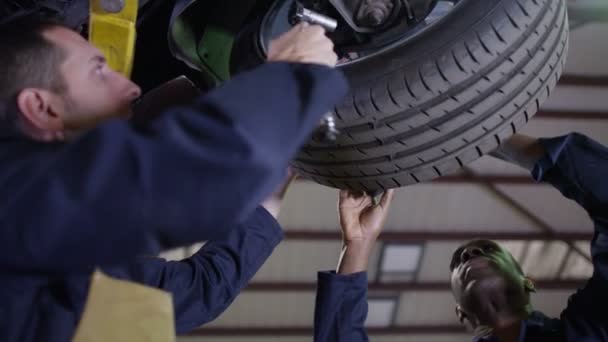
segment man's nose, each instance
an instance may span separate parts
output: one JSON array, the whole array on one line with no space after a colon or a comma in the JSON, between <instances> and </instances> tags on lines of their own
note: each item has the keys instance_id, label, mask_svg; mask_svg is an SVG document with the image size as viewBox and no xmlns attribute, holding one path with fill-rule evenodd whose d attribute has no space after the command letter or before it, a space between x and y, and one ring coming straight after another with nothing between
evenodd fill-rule
<instances>
[{"instance_id":1,"label":"man's nose","mask_svg":"<svg viewBox=\"0 0 608 342\"><path fill-rule=\"evenodd\" d=\"M482 249L478 247L474 246L470 246L466 248L465 248L462 253L461 255L461 259L463 263L475 257L481 256L485 255Z\"/></svg>"},{"instance_id":2,"label":"man's nose","mask_svg":"<svg viewBox=\"0 0 608 342\"><path fill-rule=\"evenodd\" d=\"M134 101L140 97L142 92L140 87L135 84L131 82L131 83L128 89L127 95L130 101Z\"/></svg>"}]
</instances>

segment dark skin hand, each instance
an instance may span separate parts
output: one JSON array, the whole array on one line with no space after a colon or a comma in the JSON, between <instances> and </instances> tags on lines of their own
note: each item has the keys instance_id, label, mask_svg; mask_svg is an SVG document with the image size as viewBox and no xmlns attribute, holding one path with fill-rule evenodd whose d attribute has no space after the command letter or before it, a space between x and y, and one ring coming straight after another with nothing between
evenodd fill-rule
<instances>
[{"instance_id":1,"label":"dark skin hand","mask_svg":"<svg viewBox=\"0 0 608 342\"><path fill-rule=\"evenodd\" d=\"M386 220L391 202L394 195L394 190L388 190L382 196L378 204L374 205L371 197L365 194L341 190L338 208L340 217L340 223L343 235L343 241L344 245L341 260L336 273L346 275L366 271L368 266L369 259L376 241Z\"/></svg>"}]
</instances>

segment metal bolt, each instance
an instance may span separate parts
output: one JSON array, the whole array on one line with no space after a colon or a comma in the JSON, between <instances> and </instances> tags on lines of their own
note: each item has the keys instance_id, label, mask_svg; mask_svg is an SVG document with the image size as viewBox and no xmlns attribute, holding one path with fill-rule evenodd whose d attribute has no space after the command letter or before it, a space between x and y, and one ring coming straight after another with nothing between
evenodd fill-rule
<instances>
[{"instance_id":1,"label":"metal bolt","mask_svg":"<svg viewBox=\"0 0 608 342\"><path fill-rule=\"evenodd\" d=\"M124 9L125 5L125 0L100 0L100 3L103 10L109 13L119 13Z\"/></svg>"},{"instance_id":2,"label":"metal bolt","mask_svg":"<svg viewBox=\"0 0 608 342\"><path fill-rule=\"evenodd\" d=\"M394 6L391 0L365 0L361 5L356 17L357 20L361 25L370 27L377 26L381 25L387 20L391 13Z\"/></svg>"},{"instance_id":3,"label":"metal bolt","mask_svg":"<svg viewBox=\"0 0 608 342\"><path fill-rule=\"evenodd\" d=\"M335 143L340 133L336 126L335 118L332 112L328 112L322 119L320 125L313 135L313 138L318 141L328 143Z\"/></svg>"}]
</instances>

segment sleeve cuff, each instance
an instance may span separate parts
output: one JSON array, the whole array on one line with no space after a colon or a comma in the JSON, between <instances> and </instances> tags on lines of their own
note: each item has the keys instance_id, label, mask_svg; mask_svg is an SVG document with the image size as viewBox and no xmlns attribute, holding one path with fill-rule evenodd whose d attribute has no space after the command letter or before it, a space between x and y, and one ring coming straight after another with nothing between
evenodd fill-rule
<instances>
[{"instance_id":1,"label":"sleeve cuff","mask_svg":"<svg viewBox=\"0 0 608 342\"><path fill-rule=\"evenodd\" d=\"M282 228L277 220L262 206L258 206L248 221L254 224L248 225L251 227L259 227L264 229L259 229L263 234L267 236L267 241L272 245L278 245L284 238L284 233Z\"/></svg>"},{"instance_id":2,"label":"sleeve cuff","mask_svg":"<svg viewBox=\"0 0 608 342\"><path fill-rule=\"evenodd\" d=\"M318 284L340 284L349 286L354 287L360 287L362 286L367 288L368 281L367 272L360 272L347 275L342 275L338 274L334 271L325 271L321 272L318 272Z\"/></svg>"},{"instance_id":3,"label":"sleeve cuff","mask_svg":"<svg viewBox=\"0 0 608 342\"><path fill-rule=\"evenodd\" d=\"M538 140L545 150L545 154L534 166L532 172L532 176L535 181L540 182L545 181L545 176L558 162L559 157L566 148L577 138L578 134L574 133L553 138L541 138Z\"/></svg>"}]
</instances>

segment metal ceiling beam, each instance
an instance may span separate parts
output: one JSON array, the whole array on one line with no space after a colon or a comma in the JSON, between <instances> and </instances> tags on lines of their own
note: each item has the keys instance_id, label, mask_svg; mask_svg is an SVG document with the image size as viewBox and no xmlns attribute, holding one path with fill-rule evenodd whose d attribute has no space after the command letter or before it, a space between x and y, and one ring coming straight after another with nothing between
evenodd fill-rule
<instances>
[{"instance_id":1,"label":"metal ceiling beam","mask_svg":"<svg viewBox=\"0 0 608 342\"><path fill-rule=\"evenodd\" d=\"M599 87L608 87L608 76L595 76L573 75L564 75L559 79L558 85L571 86Z\"/></svg>"},{"instance_id":2,"label":"metal ceiling beam","mask_svg":"<svg viewBox=\"0 0 608 342\"><path fill-rule=\"evenodd\" d=\"M394 292L415 291L435 291L440 292L451 291L451 286L449 282L392 282L388 283L372 282L368 284L369 291L390 291ZM316 283L312 282L253 282L246 287L244 291L267 292L312 292L316 291ZM580 288L585 285L586 280L540 280L534 282L536 289L553 290L575 290ZM446 264L446 272L448 271Z\"/></svg>"},{"instance_id":3,"label":"metal ceiling beam","mask_svg":"<svg viewBox=\"0 0 608 342\"><path fill-rule=\"evenodd\" d=\"M244 337L264 336L277 338L285 336L294 337L312 337L313 333L313 327L295 326L271 327L211 327L198 329L185 336L221 336ZM434 335L441 334L467 333L462 325L411 325L409 326L397 326L381 328L376 328L370 327L367 330L370 335L393 335L416 334L430 334Z\"/></svg>"},{"instance_id":4,"label":"metal ceiling beam","mask_svg":"<svg viewBox=\"0 0 608 342\"><path fill-rule=\"evenodd\" d=\"M592 237L592 233L574 232L556 232L552 234L548 234L543 232L514 232L508 229L504 229L499 232L473 232L469 231L463 232L448 231L442 232L433 232L421 230L417 231L384 231L379 237L379 241L402 242L439 241L466 241L482 237L492 240L549 241L590 241ZM324 231L318 231L290 229L285 229L285 235L287 240L307 240L311 241L324 240L341 240L342 236L338 230Z\"/></svg>"}]
</instances>

